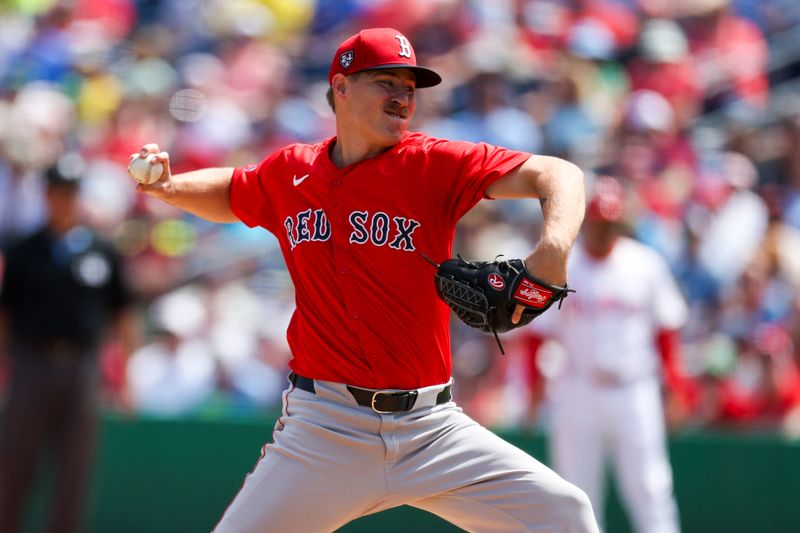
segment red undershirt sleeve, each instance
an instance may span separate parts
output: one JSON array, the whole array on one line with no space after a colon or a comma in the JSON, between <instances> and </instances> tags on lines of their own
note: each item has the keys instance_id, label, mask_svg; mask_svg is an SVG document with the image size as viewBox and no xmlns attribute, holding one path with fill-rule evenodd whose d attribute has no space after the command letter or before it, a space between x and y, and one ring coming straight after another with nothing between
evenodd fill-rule
<instances>
[{"instance_id":1,"label":"red undershirt sleeve","mask_svg":"<svg viewBox=\"0 0 800 533\"><path fill-rule=\"evenodd\" d=\"M658 331L656 338L656 342L664 371L666 386L674 393L690 404L694 403L696 397L694 385L687 375L682 364L681 343L681 339L679 330L671 329L663 329Z\"/></svg>"}]
</instances>

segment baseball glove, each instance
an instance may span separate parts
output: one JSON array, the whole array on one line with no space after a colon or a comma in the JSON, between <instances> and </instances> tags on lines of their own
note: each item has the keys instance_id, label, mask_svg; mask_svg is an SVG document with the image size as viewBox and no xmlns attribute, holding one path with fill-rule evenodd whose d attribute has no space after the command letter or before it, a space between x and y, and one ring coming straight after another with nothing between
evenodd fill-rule
<instances>
[{"instance_id":1,"label":"baseball glove","mask_svg":"<svg viewBox=\"0 0 800 533\"><path fill-rule=\"evenodd\" d=\"M437 269L434 279L438 294L464 323L484 333L494 335L501 352L505 353L499 339L498 334L526 325L558 301L559 309L562 301L572 290L566 286L557 286L546 283L529 273L521 259L504 260L500 255L493 261L470 262L458 256L439 265L428 259ZM512 319L517 304L525 307L519 322L513 324Z\"/></svg>"}]
</instances>

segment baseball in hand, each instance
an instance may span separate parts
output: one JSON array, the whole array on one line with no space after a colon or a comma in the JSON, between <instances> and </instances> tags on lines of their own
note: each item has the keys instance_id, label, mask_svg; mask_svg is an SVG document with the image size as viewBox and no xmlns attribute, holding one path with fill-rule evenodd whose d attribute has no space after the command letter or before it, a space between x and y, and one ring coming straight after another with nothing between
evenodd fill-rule
<instances>
[{"instance_id":1,"label":"baseball in hand","mask_svg":"<svg viewBox=\"0 0 800 533\"><path fill-rule=\"evenodd\" d=\"M136 156L131 162L128 168L128 171L133 178L140 184L148 185L154 183L161 177L163 170L163 165L160 163L151 163L147 157Z\"/></svg>"}]
</instances>

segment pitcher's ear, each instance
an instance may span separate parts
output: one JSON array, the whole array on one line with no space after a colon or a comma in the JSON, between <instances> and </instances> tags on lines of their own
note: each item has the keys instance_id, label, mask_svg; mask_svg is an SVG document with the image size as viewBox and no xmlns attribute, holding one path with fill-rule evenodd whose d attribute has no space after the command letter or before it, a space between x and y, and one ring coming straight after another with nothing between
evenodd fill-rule
<instances>
[{"instance_id":1,"label":"pitcher's ear","mask_svg":"<svg viewBox=\"0 0 800 533\"><path fill-rule=\"evenodd\" d=\"M346 93L347 84L347 77L341 73L338 73L333 77L332 84L333 93L343 97Z\"/></svg>"}]
</instances>

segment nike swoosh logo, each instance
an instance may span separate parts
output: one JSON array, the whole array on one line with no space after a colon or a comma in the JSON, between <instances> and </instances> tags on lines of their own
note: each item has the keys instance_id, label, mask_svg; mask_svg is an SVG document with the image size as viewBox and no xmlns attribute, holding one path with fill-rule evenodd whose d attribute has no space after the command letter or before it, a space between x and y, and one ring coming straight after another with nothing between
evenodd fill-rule
<instances>
[{"instance_id":1,"label":"nike swoosh logo","mask_svg":"<svg viewBox=\"0 0 800 533\"><path fill-rule=\"evenodd\" d=\"M295 176L293 176L293 182L294 186L298 186L301 183L307 178L309 177L309 174L307 174L299 178Z\"/></svg>"}]
</instances>

